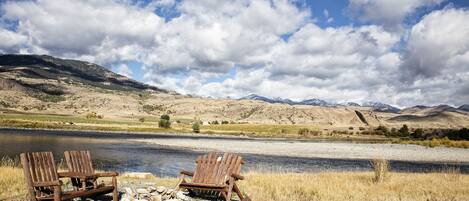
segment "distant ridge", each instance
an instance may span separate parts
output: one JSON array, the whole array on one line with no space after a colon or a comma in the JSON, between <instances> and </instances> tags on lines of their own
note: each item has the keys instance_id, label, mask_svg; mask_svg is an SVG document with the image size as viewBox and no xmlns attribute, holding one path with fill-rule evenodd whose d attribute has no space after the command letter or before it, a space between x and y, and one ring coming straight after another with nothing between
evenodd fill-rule
<instances>
[{"instance_id":1,"label":"distant ridge","mask_svg":"<svg viewBox=\"0 0 469 201\"><path fill-rule=\"evenodd\" d=\"M366 102L361 105L363 107L370 107L374 110L372 111L385 112L397 113L401 110L399 108L386 104L378 102Z\"/></svg>"},{"instance_id":2,"label":"distant ridge","mask_svg":"<svg viewBox=\"0 0 469 201\"><path fill-rule=\"evenodd\" d=\"M464 111L469 112L469 104L466 104L462 105L459 107L457 108L460 110Z\"/></svg>"},{"instance_id":3,"label":"distant ridge","mask_svg":"<svg viewBox=\"0 0 469 201\"><path fill-rule=\"evenodd\" d=\"M0 55L0 73L9 73L12 75L41 79L56 80L74 83L81 83L85 85L90 85L102 88L121 90L149 90L159 92L168 92L156 87L141 83L124 76L115 73L99 65L90 62L57 58L46 55L32 55L10 54Z\"/></svg>"},{"instance_id":4,"label":"distant ridge","mask_svg":"<svg viewBox=\"0 0 469 201\"><path fill-rule=\"evenodd\" d=\"M342 104L330 103L324 100L315 98L313 99L308 99L300 101L293 101L289 99L275 98L273 99L255 94L250 94L250 95L240 98L242 100L257 100L266 102L271 103L277 103L293 105L307 105L327 107L345 106L366 107L371 107L373 111L384 112L398 113L400 110L399 108L386 104L377 102L366 102L361 105L357 103L352 102L348 102L344 104Z\"/></svg>"},{"instance_id":5,"label":"distant ridge","mask_svg":"<svg viewBox=\"0 0 469 201\"><path fill-rule=\"evenodd\" d=\"M309 99L301 101L295 101L288 99L284 99L279 97L275 98L269 98L255 94L251 94L249 95L241 98L238 100L257 100L266 102L271 103L277 103L293 105L304 105L323 106L335 106L331 104L323 100L319 99Z\"/></svg>"}]
</instances>

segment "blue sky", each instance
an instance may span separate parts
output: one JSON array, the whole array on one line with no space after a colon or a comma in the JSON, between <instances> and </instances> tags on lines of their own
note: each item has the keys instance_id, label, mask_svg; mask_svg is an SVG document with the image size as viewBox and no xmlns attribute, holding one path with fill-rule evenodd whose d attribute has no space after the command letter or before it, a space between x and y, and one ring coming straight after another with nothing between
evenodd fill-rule
<instances>
[{"instance_id":1,"label":"blue sky","mask_svg":"<svg viewBox=\"0 0 469 201\"><path fill-rule=\"evenodd\" d=\"M323 0L301 1L273 0L191 1L181 0L127 1L95 1L91 0L77 1L68 0L12 1L2 0L0 4L0 43L0 53L45 54L65 58L79 59L97 63L136 80L181 93L215 97L239 97L254 93L266 96L288 98L295 100L318 98L333 102L352 102L379 101L402 107L417 104L446 104L457 105L469 103L469 48L468 0L339 0L329 1Z\"/></svg>"}]
</instances>

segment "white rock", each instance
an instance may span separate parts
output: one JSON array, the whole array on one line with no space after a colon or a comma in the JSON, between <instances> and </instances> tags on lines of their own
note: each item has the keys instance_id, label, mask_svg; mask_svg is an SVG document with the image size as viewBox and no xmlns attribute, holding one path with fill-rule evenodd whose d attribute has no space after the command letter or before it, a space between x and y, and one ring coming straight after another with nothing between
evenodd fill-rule
<instances>
[{"instance_id":1,"label":"white rock","mask_svg":"<svg viewBox=\"0 0 469 201\"><path fill-rule=\"evenodd\" d=\"M165 192L166 188L167 187L162 186L158 186L156 189L156 190L158 193L162 193Z\"/></svg>"},{"instance_id":2,"label":"white rock","mask_svg":"<svg viewBox=\"0 0 469 201\"><path fill-rule=\"evenodd\" d=\"M148 186L150 187L147 187L147 190L151 193L156 191L158 189L152 186Z\"/></svg>"},{"instance_id":3,"label":"white rock","mask_svg":"<svg viewBox=\"0 0 469 201\"><path fill-rule=\"evenodd\" d=\"M151 201L162 201L162 196L158 194L156 195L152 195L150 198Z\"/></svg>"},{"instance_id":4,"label":"white rock","mask_svg":"<svg viewBox=\"0 0 469 201\"><path fill-rule=\"evenodd\" d=\"M135 193L132 188L128 187L125 187L124 190L125 194L129 197L135 197Z\"/></svg>"},{"instance_id":5,"label":"white rock","mask_svg":"<svg viewBox=\"0 0 469 201\"><path fill-rule=\"evenodd\" d=\"M186 200L187 198L186 194L185 196L184 193L182 191L178 191L176 194L176 198L183 200Z\"/></svg>"},{"instance_id":6,"label":"white rock","mask_svg":"<svg viewBox=\"0 0 469 201\"><path fill-rule=\"evenodd\" d=\"M139 194L149 194L150 192L146 189L144 188L140 188L135 191Z\"/></svg>"}]
</instances>

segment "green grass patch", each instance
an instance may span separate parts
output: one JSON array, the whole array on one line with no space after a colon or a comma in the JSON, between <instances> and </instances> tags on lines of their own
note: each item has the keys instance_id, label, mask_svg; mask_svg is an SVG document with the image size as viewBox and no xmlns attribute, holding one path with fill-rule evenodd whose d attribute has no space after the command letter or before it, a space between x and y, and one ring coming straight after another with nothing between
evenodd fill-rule
<instances>
[{"instance_id":1,"label":"green grass patch","mask_svg":"<svg viewBox=\"0 0 469 201\"><path fill-rule=\"evenodd\" d=\"M448 147L465 148L469 148L469 141L463 140L459 141L454 140L450 140L446 138L442 138L444 139L421 140L393 140L393 143L400 144L411 144L424 146L429 147L437 147L441 146Z\"/></svg>"},{"instance_id":2,"label":"green grass patch","mask_svg":"<svg viewBox=\"0 0 469 201\"><path fill-rule=\"evenodd\" d=\"M310 130L319 130L319 127L314 125L290 125L268 124L219 124L213 125L204 125L200 128L202 132L234 132L242 134L254 134L260 136L277 136L282 137L295 136L299 136L300 129L306 128Z\"/></svg>"}]
</instances>

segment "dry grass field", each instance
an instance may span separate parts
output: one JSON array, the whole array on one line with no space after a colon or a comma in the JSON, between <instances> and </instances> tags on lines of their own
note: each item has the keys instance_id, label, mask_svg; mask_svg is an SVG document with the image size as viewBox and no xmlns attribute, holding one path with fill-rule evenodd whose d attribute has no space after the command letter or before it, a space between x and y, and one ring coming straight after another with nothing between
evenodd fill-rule
<instances>
[{"instance_id":1,"label":"dry grass field","mask_svg":"<svg viewBox=\"0 0 469 201\"><path fill-rule=\"evenodd\" d=\"M373 172L338 172L316 173L258 173L254 172L245 174L246 180L240 182L240 188L254 200L259 201L339 201L347 200L352 201L465 201L469 200L469 175L464 175L457 172L459 171L446 171L448 172L430 173L391 173L387 174L383 182L375 183L375 176ZM7 164L3 164L0 168L0 200L24 200L26 196L25 184L21 168L11 166ZM142 182L153 182L157 185L161 186L174 187L178 180L177 178L150 178L143 180L120 177L118 179L120 185Z\"/></svg>"}]
</instances>

